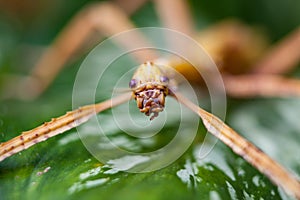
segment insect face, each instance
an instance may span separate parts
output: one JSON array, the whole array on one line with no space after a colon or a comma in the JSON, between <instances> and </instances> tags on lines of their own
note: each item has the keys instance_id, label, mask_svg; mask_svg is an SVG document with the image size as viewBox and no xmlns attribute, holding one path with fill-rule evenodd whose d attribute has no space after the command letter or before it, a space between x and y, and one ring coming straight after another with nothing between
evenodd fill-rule
<instances>
[{"instance_id":1,"label":"insect face","mask_svg":"<svg viewBox=\"0 0 300 200\"><path fill-rule=\"evenodd\" d=\"M133 92L133 96L134 96L137 102L137 106L140 110L142 112L149 116L153 114L150 119L151 120L158 116L159 112L163 111L165 102L165 98L168 93L168 77L162 72L158 66L151 62L146 62L139 67L130 82L129 85Z\"/></svg>"}]
</instances>

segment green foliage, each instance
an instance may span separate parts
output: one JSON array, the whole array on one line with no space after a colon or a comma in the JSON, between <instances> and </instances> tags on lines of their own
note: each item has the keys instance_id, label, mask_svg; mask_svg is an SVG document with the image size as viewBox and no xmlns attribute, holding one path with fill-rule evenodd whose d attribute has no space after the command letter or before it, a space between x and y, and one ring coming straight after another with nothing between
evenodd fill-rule
<instances>
[{"instance_id":1,"label":"green foliage","mask_svg":"<svg viewBox=\"0 0 300 200\"><path fill-rule=\"evenodd\" d=\"M0 199L135 199L266 199L289 199L284 193L240 157L235 155L230 149L220 142L216 145L211 153L203 159L199 159L198 152L205 133L204 127L200 123L198 135L189 150L175 162L168 166L157 171L146 173L133 173L112 171L111 167L99 162L88 152L78 137L75 129L37 145L0 163ZM300 110L299 100L289 99L253 99L251 100L230 100L227 118L228 124L256 144L274 158L288 168L300 174L299 144L300 138L300 127L298 122ZM50 11L34 18L27 29L19 27L15 24L24 25L21 18L10 18L2 13L0 20L0 73L21 73L26 74L38 54L37 45L49 43L74 13L78 11L87 1L67 1L69 4L52 1L57 3L57 16L53 16ZM27 102L12 100L1 100L0 105L0 142L6 141L17 135L22 131L33 128L55 116L63 115L67 110L71 110L73 83L82 58L80 58L62 71L44 95L35 101ZM288 12L268 10L274 7L263 4L269 12L263 12L265 17L260 17L257 10L262 3L258 1L247 8L239 1L223 1L223 6L216 6L209 1L204 1L203 7L196 1L192 1L194 15L199 26L227 17L235 16L247 22L264 25L273 40L283 35L300 23L299 8L293 4L279 2L276 8L282 4L293 10ZM171 139L175 123L163 129L164 134L160 134L152 144L136 143L135 139L118 130L113 131L114 137L125 137L128 142L141 147L141 151L148 151L158 148ZM139 26L158 25L157 18L151 5L147 5L132 17ZM28 45L35 56L26 56ZM278 20L274 22L269 19L278 19L279 12L284 21ZM110 116L109 111L99 116ZM56 8L52 6L50 10Z\"/></svg>"}]
</instances>

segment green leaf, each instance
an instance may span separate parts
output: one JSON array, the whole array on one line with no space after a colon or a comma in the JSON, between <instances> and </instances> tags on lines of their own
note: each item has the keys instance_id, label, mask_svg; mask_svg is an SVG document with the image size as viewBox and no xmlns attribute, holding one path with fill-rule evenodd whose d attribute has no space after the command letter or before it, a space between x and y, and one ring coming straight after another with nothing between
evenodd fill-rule
<instances>
[{"instance_id":1,"label":"green leaf","mask_svg":"<svg viewBox=\"0 0 300 200\"><path fill-rule=\"evenodd\" d=\"M0 199L135 199L279 199L291 199L283 191L275 186L264 176L240 157L236 155L226 146L219 141L208 155L202 159L199 152L200 148L213 145L213 140L203 143L206 132L200 122L197 135L193 143L185 153L173 163L161 169L145 173L131 173L113 169L111 165L100 162L89 153L81 141L75 129L36 145L29 149L13 156L0 163ZM300 158L298 154L300 145L299 122L300 105L298 99L253 99L249 100L229 100L228 114L226 120L229 125L262 149L269 155L287 168L299 175L300 171ZM16 136L23 131L31 129L54 117L59 116L72 109L72 89L76 74L84 58L80 58L62 71L47 91L37 100L29 102L14 100L0 100L0 141L4 142ZM0 18L0 34L0 41L8 41L4 46L0 44L0 73L25 73L20 57L24 59L28 65L33 64L32 60L17 50L27 45L32 47L53 40L57 33L70 18L72 14L80 10L80 6L88 1L67 2L55 1L58 14L54 17L50 11L35 19L27 29L18 29L12 19L7 20L4 10ZM199 5L198 1L191 1L192 9L198 26L230 16L236 17L250 23L263 25L270 33L271 38L277 39L299 24L300 16L296 6L298 2L290 0L287 4L277 0L270 8L271 0L264 3L253 1L249 7L240 4L239 1L227 0L221 6L215 1L204 1L203 5ZM148 140L137 139L117 129L108 127L110 140L118 141L122 148L137 152L150 152L164 146L172 140L177 129L177 122L174 120L157 135L153 138ZM154 26L159 24L153 5L149 4L133 15L133 20L140 26ZM278 18L278 12L274 13L274 9L283 5L292 11L279 13L285 20L272 20ZM89 123L78 128L83 134L90 135L94 132ZM96 116L101 120L109 119L112 115L110 110ZM98 91L97 96L99 101L105 100L107 91ZM123 71L115 70L109 76L120 76ZM257 11L262 3L268 12ZM104 84L110 84L111 78L107 77ZM136 113L137 117L146 118L142 114ZM39 52L31 48L35 54ZM56 10L54 5L51 11ZM21 24L23 19L18 18Z\"/></svg>"}]
</instances>

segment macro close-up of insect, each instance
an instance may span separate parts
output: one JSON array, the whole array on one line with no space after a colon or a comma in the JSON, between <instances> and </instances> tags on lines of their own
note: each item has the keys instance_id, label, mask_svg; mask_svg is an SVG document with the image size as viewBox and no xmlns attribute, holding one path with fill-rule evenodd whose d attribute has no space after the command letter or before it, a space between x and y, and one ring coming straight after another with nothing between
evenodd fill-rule
<instances>
[{"instance_id":1,"label":"macro close-up of insect","mask_svg":"<svg viewBox=\"0 0 300 200\"><path fill-rule=\"evenodd\" d=\"M5 199L44 199L113 198L138 199L142 198L157 199L300 199L300 162L299 158L300 132L299 121L300 105L299 101L300 91L299 67L300 59L300 4L292 0L290 4L281 2L255 2L251 3L225 2L217 6L207 2L176 0L116 0L96 2L79 1L73 5L51 3L19 6L15 1L1 5L3 16L0 20L2 46L0 46L1 95L0 116L0 194ZM287 7L290 11L279 16L280 10ZM58 11L56 16L50 15L55 7ZM58 14L68 8L69 13ZM19 30L12 24L19 24ZM261 11L255 9L260 5Z\"/></svg>"}]
</instances>

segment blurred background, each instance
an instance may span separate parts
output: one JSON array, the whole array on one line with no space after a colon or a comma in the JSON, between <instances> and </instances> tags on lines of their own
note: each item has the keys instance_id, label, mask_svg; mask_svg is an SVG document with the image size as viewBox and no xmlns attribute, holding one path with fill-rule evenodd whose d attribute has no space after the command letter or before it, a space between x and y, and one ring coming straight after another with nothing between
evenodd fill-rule
<instances>
[{"instance_id":1,"label":"blurred background","mask_svg":"<svg viewBox=\"0 0 300 200\"><path fill-rule=\"evenodd\" d=\"M89 154L76 136L76 130L69 131L67 135L72 135L70 140L63 135L51 139L0 163L0 193L1 199L55 199L78 199L82 198L95 199L101 197L105 198L146 199L197 199L207 199L211 198L220 199L257 199L261 198L270 199L290 199L283 192L276 187L267 179L220 142L209 158L199 161L192 155L205 134L204 128L200 125L199 135L191 149L175 163L159 171L146 174L130 174L123 172L112 174L104 173L108 170ZM0 0L0 93L8 79L21 75L27 75L41 54L51 43L71 18L85 6L96 1L82 0L44 0L40 1L28 0L21 1L15 0ZM228 98L228 108L227 123L274 158L299 175L300 171L300 159L298 155L300 142L300 127L298 121L300 114L300 105L299 100L290 98L286 99L253 99L241 100ZM246 24L260 28L266 35L270 43L276 43L300 25L300 0L256 0L250 1L228 0L221 1L211 0L198 1L194 0L188 0L198 30L202 30L211 25L227 18L237 18ZM31 129L52 118L63 114L72 108L72 89L76 73L85 56L74 57L66 66L46 91L37 99L30 101L11 99L0 100L0 142L6 141L17 135L22 131ZM161 26L152 2L148 2L130 18L138 27ZM159 146L164 137L172 138L172 125L165 130L166 135L154 144ZM300 77L300 71L298 68L288 75L295 77ZM40 176L36 175L48 167L52 168L48 172ZM177 174L186 173L186 179ZM89 175L82 179L84 172ZM119 130L116 134L123 134Z\"/></svg>"}]
</instances>

